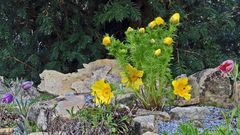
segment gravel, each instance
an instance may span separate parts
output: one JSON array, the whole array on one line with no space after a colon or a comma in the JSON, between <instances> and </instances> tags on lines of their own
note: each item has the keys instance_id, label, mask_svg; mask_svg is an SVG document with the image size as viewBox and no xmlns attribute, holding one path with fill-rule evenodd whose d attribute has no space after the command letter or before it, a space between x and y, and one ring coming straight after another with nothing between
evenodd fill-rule
<instances>
[{"instance_id":1,"label":"gravel","mask_svg":"<svg viewBox=\"0 0 240 135\"><path fill-rule=\"evenodd\" d=\"M93 96L89 94L84 95L85 97L85 106L92 106L90 107L94 106L93 100Z\"/></svg>"},{"instance_id":2,"label":"gravel","mask_svg":"<svg viewBox=\"0 0 240 135\"><path fill-rule=\"evenodd\" d=\"M202 126L202 128L199 128L199 130L200 132L204 130L204 129L213 130L217 127L216 126L224 125L225 123L225 119L223 118L222 111L226 113L231 111L231 110L215 107L207 106L207 107L211 113L205 119L201 120ZM181 118L178 120L172 120L168 122L160 122L158 125L158 133L161 135L165 132L169 134L167 135L173 135L179 128L181 123L185 123L191 120L187 119L188 118ZM234 118L232 123L233 127L235 122L236 124L236 118Z\"/></svg>"}]
</instances>

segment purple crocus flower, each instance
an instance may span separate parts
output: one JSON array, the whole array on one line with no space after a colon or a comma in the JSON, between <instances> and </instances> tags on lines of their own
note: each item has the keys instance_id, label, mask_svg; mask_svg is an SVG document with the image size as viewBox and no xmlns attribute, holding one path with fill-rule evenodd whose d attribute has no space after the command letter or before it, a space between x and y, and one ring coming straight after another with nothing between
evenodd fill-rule
<instances>
[{"instance_id":1,"label":"purple crocus flower","mask_svg":"<svg viewBox=\"0 0 240 135\"><path fill-rule=\"evenodd\" d=\"M31 88L33 84L33 82L31 81L26 81L22 83L20 87L24 90L27 90Z\"/></svg>"},{"instance_id":2,"label":"purple crocus flower","mask_svg":"<svg viewBox=\"0 0 240 135\"><path fill-rule=\"evenodd\" d=\"M7 93L3 95L2 99L2 103L11 103L14 99L13 95L11 93Z\"/></svg>"}]
</instances>

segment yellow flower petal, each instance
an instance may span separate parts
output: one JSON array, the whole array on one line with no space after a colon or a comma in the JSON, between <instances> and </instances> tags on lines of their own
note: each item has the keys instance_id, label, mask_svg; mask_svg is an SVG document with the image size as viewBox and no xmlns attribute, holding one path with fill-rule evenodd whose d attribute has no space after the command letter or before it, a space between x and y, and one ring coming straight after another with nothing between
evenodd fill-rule
<instances>
[{"instance_id":1,"label":"yellow flower petal","mask_svg":"<svg viewBox=\"0 0 240 135\"><path fill-rule=\"evenodd\" d=\"M191 91L192 87L193 86L187 85L185 88L186 91L189 92Z\"/></svg>"},{"instance_id":2,"label":"yellow flower petal","mask_svg":"<svg viewBox=\"0 0 240 135\"><path fill-rule=\"evenodd\" d=\"M145 71L139 71L138 70L137 75L139 78L143 76L144 72Z\"/></svg>"},{"instance_id":3,"label":"yellow flower petal","mask_svg":"<svg viewBox=\"0 0 240 135\"><path fill-rule=\"evenodd\" d=\"M155 21L153 21L149 23L149 27L152 28L153 28L157 25Z\"/></svg>"},{"instance_id":4,"label":"yellow flower petal","mask_svg":"<svg viewBox=\"0 0 240 135\"><path fill-rule=\"evenodd\" d=\"M126 77L125 77L121 79L121 83L127 83L128 82L128 78Z\"/></svg>"},{"instance_id":5,"label":"yellow flower petal","mask_svg":"<svg viewBox=\"0 0 240 135\"><path fill-rule=\"evenodd\" d=\"M181 85L187 85L188 83L188 78L186 77L182 77L184 78L179 78L179 82L183 84Z\"/></svg>"},{"instance_id":6,"label":"yellow flower petal","mask_svg":"<svg viewBox=\"0 0 240 135\"><path fill-rule=\"evenodd\" d=\"M101 90L103 85L105 84L104 80L99 80L95 82L91 87L91 88L93 91L97 91Z\"/></svg>"},{"instance_id":7,"label":"yellow flower petal","mask_svg":"<svg viewBox=\"0 0 240 135\"><path fill-rule=\"evenodd\" d=\"M137 79L137 81L133 82L132 87L134 88L132 89L138 90L141 85L143 85L142 79Z\"/></svg>"},{"instance_id":8,"label":"yellow flower petal","mask_svg":"<svg viewBox=\"0 0 240 135\"><path fill-rule=\"evenodd\" d=\"M172 80L172 85L175 87L177 87L177 81L175 79L173 82Z\"/></svg>"},{"instance_id":9,"label":"yellow flower petal","mask_svg":"<svg viewBox=\"0 0 240 135\"><path fill-rule=\"evenodd\" d=\"M182 96L184 97L184 99L188 101L190 100L191 96L190 94L186 94Z\"/></svg>"}]
</instances>

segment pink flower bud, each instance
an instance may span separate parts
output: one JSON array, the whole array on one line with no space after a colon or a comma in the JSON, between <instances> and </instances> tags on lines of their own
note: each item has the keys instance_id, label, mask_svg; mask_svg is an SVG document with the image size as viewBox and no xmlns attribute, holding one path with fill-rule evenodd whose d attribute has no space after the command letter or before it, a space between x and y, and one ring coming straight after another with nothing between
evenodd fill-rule
<instances>
[{"instance_id":1,"label":"pink flower bud","mask_svg":"<svg viewBox=\"0 0 240 135\"><path fill-rule=\"evenodd\" d=\"M222 73L223 77L224 76L227 74L228 74L233 71L234 67L234 61L232 60L228 60L224 61L220 66L219 64L218 68Z\"/></svg>"}]
</instances>

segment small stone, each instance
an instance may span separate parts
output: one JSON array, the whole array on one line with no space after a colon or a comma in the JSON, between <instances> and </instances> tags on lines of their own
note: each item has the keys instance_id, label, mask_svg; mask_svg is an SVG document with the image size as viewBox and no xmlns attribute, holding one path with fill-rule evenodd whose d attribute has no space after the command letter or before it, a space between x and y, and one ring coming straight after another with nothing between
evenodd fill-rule
<instances>
[{"instance_id":1,"label":"small stone","mask_svg":"<svg viewBox=\"0 0 240 135\"><path fill-rule=\"evenodd\" d=\"M200 103L200 98L198 97L194 97L196 98L192 98L188 101L187 101L183 99L179 99L177 104L179 105L177 106L185 106L196 105Z\"/></svg>"},{"instance_id":2,"label":"small stone","mask_svg":"<svg viewBox=\"0 0 240 135\"><path fill-rule=\"evenodd\" d=\"M56 111L59 116L63 117L70 118L70 116L66 110L71 110L73 106L73 111L75 112L83 107L85 103L85 97L82 95L77 95L75 96L65 96L64 98L65 100L58 102L57 106L56 107Z\"/></svg>"},{"instance_id":3,"label":"small stone","mask_svg":"<svg viewBox=\"0 0 240 135\"><path fill-rule=\"evenodd\" d=\"M132 103L134 97L134 93L127 93L125 94L118 94L116 98L116 101L123 104L128 104L128 102L131 102Z\"/></svg>"},{"instance_id":4,"label":"small stone","mask_svg":"<svg viewBox=\"0 0 240 135\"><path fill-rule=\"evenodd\" d=\"M203 123L202 122L198 120L194 120L193 123L194 126L199 128L203 128Z\"/></svg>"},{"instance_id":5,"label":"small stone","mask_svg":"<svg viewBox=\"0 0 240 135\"><path fill-rule=\"evenodd\" d=\"M41 128L41 129L45 131L47 128L47 118L45 110L42 109L42 111L41 109L37 119L37 126Z\"/></svg>"},{"instance_id":6,"label":"small stone","mask_svg":"<svg viewBox=\"0 0 240 135\"><path fill-rule=\"evenodd\" d=\"M11 135L13 132L13 128L0 128L0 135Z\"/></svg>"},{"instance_id":7,"label":"small stone","mask_svg":"<svg viewBox=\"0 0 240 135\"><path fill-rule=\"evenodd\" d=\"M187 118L191 120L201 120L205 118L209 113L210 115L210 112L208 108L206 107L197 107L191 106L193 107L176 107L170 110L170 113L172 117L173 118L177 119L182 118Z\"/></svg>"},{"instance_id":8,"label":"small stone","mask_svg":"<svg viewBox=\"0 0 240 135\"><path fill-rule=\"evenodd\" d=\"M156 120L161 121L169 121L171 119L170 115L166 112L156 111L152 111L144 109L138 109L136 113L137 116L153 115L154 115L156 119Z\"/></svg>"},{"instance_id":9,"label":"small stone","mask_svg":"<svg viewBox=\"0 0 240 135\"><path fill-rule=\"evenodd\" d=\"M30 135L49 135L49 133L47 132L34 132L32 133L28 134ZM53 132L55 133L51 133L51 135L68 135L64 132Z\"/></svg>"},{"instance_id":10,"label":"small stone","mask_svg":"<svg viewBox=\"0 0 240 135\"><path fill-rule=\"evenodd\" d=\"M141 135L157 135L159 134L152 132L148 131L143 134Z\"/></svg>"},{"instance_id":11,"label":"small stone","mask_svg":"<svg viewBox=\"0 0 240 135\"><path fill-rule=\"evenodd\" d=\"M141 134L147 131L155 131L155 124L154 126L155 122L155 118L154 115L149 115L145 116L138 116L133 119L134 126L136 131L136 134Z\"/></svg>"}]
</instances>

